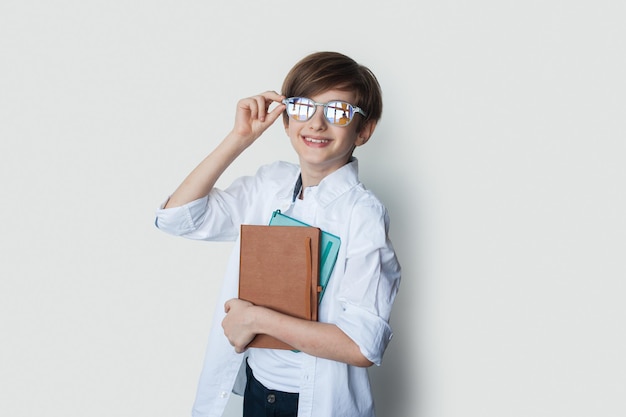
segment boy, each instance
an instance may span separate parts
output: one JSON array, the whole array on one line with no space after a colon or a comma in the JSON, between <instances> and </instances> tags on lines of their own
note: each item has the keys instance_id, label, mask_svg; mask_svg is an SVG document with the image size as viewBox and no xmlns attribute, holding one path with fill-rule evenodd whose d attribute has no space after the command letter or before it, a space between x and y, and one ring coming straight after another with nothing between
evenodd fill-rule
<instances>
[{"instance_id":1,"label":"boy","mask_svg":"<svg viewBox=\"0 0 626 417\"><path fill-rule=\"evenodd\" d=\"M319 52L305 57L292 68L282 86L282 95L271 91L238 101L234 129L186 178L157 213L156 226L166 232L194 239L237 241L241 224L267 225L272 212L276 210L340 237L340 251L319 309L317 322L301 320L237 299L238 283L239 245L235 244L215 314L193 411L193 417L221 416L231 391L244 395L244 417L277 415L296 416L374 417L373 401L366 368L380 362L392 334L389 324L391 309L400 281L400 268L388 236L389 221L385 206L358 181L358 161L352 156L353 150L369 141L382 112L382 96L378 82L370 70L344 55L333 52ZM279 161L262 167L253 176L239 178L224 190L214 188L216 181L229 165L282 115L285 130L299 159L299 165ZM255 335L261 333L270 335L294 347L297 351L245 348Z\"/></svg>"}]
</instances>

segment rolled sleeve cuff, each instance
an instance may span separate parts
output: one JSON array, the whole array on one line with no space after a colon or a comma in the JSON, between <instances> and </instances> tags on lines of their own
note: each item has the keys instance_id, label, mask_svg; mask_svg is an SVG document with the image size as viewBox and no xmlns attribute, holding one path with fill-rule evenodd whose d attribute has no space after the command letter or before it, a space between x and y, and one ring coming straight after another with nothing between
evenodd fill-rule
<instances>
[{"instance_id":1,"label":"rolled sleeve cuff","mask_svg":"<svg viewBox=\"0 0 626 417\"><path fill-rule=\"evenodd\" d=\"M206 196L179 207L169 208L163 208L169 199L164 202L156 212L155 226L166 233L179 236L195 231L200 223L206 212L208 198Z\"/></svg>"},{"instance_id":2,"label":"rolled sleeve cuff","mask_svg":"<svg viewBox=\"0 0 626 417\"><path fill-rule=\"evenodd\" d=\"M343 312L338 319L336 325L359 346L361 353L370 361L378 366L381 365L384 352L393 335L392 329L386 321L375 315L353 305L345 304Z\"/></svg>"}]
</instances>

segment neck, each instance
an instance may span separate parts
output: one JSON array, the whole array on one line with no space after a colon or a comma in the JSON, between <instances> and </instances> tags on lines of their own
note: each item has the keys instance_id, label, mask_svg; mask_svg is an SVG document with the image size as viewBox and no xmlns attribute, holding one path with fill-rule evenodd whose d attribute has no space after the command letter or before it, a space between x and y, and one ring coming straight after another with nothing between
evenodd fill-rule
<instances>
[{"instance_id":1,"label":"neck","mask_svg":"<svg viewBox=\"0 0 626 417\"><path fill-rule=\"evenodd\" d=\"M349 162L347 159L343 164L339 165L323 167L317 166L311 166L305 162L301 161L300 165L302 181L302 187L304 188L318 185L323 179Z\"/></svg>"}]
</instances>

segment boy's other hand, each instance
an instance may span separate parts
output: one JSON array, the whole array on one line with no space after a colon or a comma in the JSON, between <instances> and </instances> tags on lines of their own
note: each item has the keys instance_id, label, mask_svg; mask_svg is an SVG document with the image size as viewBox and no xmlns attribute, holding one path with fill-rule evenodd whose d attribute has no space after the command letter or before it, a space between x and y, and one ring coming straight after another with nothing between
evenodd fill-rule
<instances>
[{"instance_id":1,"label":"boy's other hand","mask_svg":"<svg viewBox=\"0 0 626 417\"><path fill-rule=\"evenodd\" d=\"M254 306L252 303L236 298L226 301L224 308L226 315L222 322L222 326L224 330L225 335L237 353L241 353L245 351L248 345L256 335L254 328Z\"/></svg>"}]
</instances>

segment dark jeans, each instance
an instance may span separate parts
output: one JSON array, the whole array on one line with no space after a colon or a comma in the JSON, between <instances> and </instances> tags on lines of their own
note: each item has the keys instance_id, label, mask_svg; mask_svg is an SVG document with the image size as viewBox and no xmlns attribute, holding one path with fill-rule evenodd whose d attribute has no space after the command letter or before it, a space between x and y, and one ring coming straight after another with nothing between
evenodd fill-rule
<instances>
[{"instance_id":1,"label":"dark jeans","mask_svg":"<svg viewBox=\"0 0 626 417\"><path fill-rule=\"evenodd\" d=\"M251 369L248 364L246 369L247 379L247 383L244 394L243 417L296 417L298 406L298 393L289 393L280 391L270 390L264 387L259 381L254 378Z\"/></svg>"}]
</instances>

